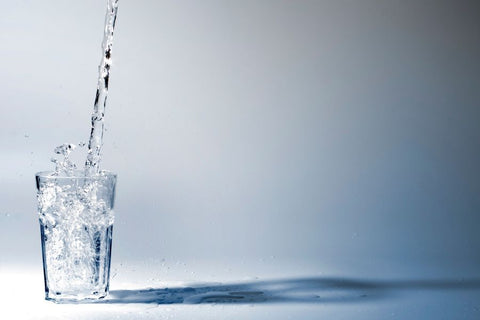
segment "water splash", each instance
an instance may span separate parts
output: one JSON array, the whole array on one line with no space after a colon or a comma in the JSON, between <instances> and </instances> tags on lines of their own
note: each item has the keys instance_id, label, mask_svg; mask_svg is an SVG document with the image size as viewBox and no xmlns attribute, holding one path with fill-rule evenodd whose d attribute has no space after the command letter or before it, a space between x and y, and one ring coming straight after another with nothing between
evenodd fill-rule
<instances>
[{"instance_id":1,"label":"water splash","mask_svg":"<svg viewBox=\"0 0 480 320\"><path fill-rule=\"evenodd\" d=\"M62 157L60 160L53 158L51 160L56 166L54 174L57 175L64 175L71 176L77 167L75 163L70 159L70 154L76 147L76 145L72 144L65 143L55 148L54 152Z\"/></svg>"}]
</instances>

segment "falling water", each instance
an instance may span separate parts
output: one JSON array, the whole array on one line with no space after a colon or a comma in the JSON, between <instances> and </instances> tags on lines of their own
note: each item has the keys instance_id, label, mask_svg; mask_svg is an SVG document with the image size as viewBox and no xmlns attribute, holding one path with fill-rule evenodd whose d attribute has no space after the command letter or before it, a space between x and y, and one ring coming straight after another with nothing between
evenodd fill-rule
<instances>
[{"instance_id":1,"label":"falling water","mask_svg":"<svg viewBox=\"0 0 480 320\"><path fill-rule=\"evenodd\" d=\"M104 38L102 44L103 55L99 67L99 74L93 112L91 116L91 131L88 146L88 151L85 166L86 175L93 175L99 173L99 165L101 158L101 149L103 144L104 124L104 120L106 104L107 99L109 82L111 63L111 55L114 31L117 13L118 4L118 0L107 0L107 10L105 20Z\"/></svg>"}]
</instances>

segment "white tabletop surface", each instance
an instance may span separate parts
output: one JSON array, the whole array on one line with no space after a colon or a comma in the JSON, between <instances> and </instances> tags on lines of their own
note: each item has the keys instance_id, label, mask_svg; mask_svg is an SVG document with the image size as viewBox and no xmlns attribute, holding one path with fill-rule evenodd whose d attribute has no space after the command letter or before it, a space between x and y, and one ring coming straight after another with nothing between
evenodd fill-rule
<instances>
[{"instance_id":1,"label":"white tabletop surface","mask_svg":"<svg viewBox=\"0 0 480 320\"><path fill-rule=\"evenodd\" d=\"M163 261L145 261L135 263L113 264L110 296L94 304L57 304L43 300L43 277L41 266L1 268L2 289L0 296L2 303L2 314L17 319L317 319L321 318L348 319L476 319L480 316L480 278L455 274L440 276L411 274L386 277L388 270L367 276L363 272L345 274L319 265L315 267L300 263L296 266L273 261L260 261L253 263L188 263Z\"/></svg>"}]
</instances>

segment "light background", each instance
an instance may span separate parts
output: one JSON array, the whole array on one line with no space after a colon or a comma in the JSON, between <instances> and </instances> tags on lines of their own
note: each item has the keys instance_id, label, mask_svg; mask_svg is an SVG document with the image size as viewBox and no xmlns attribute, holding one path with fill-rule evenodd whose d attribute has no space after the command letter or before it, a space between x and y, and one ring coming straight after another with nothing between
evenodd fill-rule
<instances>
[{"instance_id":1,"label":"light background","mask_svg":"<svg viewBox=\"0 0 480 320\"><path fill-rule=\"evenodd\" d=\"M182 265L182 273L169 275L183 280L219 280L231 271L244 276L320 273L366 277L479 277L480 258L479 210L480 202L480 5L475 1L120 1L113 53L113 65L107 109L103 168L119 173L113 255L114 265L145 263L147 271ZM54 167L49 161L57 144L87 141L100 53L105 2L94 0L70 1L1 1L0 22L0 266L4 271L19 266L41 268L40 245L33 174Z\"/></svg>"}]
</instances>

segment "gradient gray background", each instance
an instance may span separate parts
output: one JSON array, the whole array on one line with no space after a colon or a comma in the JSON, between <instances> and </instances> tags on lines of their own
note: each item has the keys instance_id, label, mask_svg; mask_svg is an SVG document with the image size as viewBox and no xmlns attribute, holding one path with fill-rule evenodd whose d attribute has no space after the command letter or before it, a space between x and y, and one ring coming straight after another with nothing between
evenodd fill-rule
<instances>
[{"instance_id":1,"label":"gradient gray background","mask_svg":"<svg viewBox=\"0 0 480 320\"><path fill-rule=\"evenodd\" d=\"M242 265L265 266L281 275L283 265L289 270L335 270L339 275L379 276L479 276L480 256L479 216L480 206L480 5L474 1L121 1L114 45L111 87L107 109L103 168L119 173L113 255L115 263L134 261L188 262L192 273L197 263L242 270ZM61 143L87 141L95 88L105 5L104 1L2 1L0 16L0 194L1 267L41 264L33 173L51 168L52 149Z\"/></svg>"}]
</instances>

